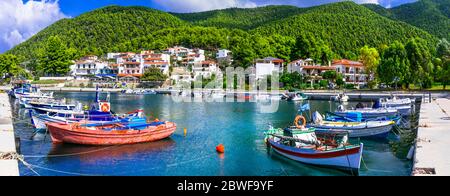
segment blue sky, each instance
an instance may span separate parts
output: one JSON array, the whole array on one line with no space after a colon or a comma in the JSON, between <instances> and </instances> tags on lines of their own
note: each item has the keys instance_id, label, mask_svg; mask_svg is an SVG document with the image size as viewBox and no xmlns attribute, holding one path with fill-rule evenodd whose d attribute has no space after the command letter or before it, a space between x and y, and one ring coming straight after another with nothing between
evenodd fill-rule
<instances>
[{"instance_id":1,"label":"blue sky","mask_svg":"<svg viewBox=\"0 0 450 196\"><path fill-rule=\"evenodd\" d=\"M338 1L340 0L79 0L59 0L59 4L62 12L69 16L76 16L82 13L101 7L113 4L128 6L133 5L146 6L165 11L184 12L190 12L203 11L213 9L219 9L229 7L253 7L257 6L287 4L302 7L308 7ZM353 0L358 3L376 3L386 7L394 7L404 3L416 1L414 0Z\"/></svg>"},{"instance_id":2,"label":"blue sky","mask_svg":"<svg viewBox=\"0 0 450 196\"><path fill-rule=\"evenodd\" d=\"M44 28L63 18L75 17L83 13L102 7L109 5L118 5L129 6L134 5L145 6L165 11L176 12L195 12L234 7L255 7L269 5L293 5L301 7L306 7L339 1L343 0L0 0L0 54L16 45L26 40ZM379 4L385 7L394 7L402 4L417 1L415 0L352 0L357 3L374 3Z\"/></svg>"}]
</instances>

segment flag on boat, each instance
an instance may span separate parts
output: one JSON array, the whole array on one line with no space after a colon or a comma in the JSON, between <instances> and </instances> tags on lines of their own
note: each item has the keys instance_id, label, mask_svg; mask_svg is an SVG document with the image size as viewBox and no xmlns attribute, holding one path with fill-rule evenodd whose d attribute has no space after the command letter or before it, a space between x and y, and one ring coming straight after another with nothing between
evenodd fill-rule
<instances>
[{"instance_id":1,"label":"flag on boat","mask_svg":"<svg viewBox=\"0 0 450 196\"><path fill-rule=\"evenodd\" d=\"M306 111L310 110L310 106L309 103L307 103L303 105L299 108L299 111Z\"/></svg>"}]
</instances>

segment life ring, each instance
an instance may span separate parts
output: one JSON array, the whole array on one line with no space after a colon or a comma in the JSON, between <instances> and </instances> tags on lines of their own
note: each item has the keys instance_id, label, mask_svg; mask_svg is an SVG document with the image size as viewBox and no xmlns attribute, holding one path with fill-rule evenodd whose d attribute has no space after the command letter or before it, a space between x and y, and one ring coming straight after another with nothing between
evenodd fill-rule
<instances>
[{"instance_id":1,"label":"life ring","mask_svg":"<svg viewBox=\"0 0 450 196\"><path fill-rule=\"evenodd\" d=\"M303 116L299 115L298 114L295 118L294 123L297 128L301 129L305 127L306 125L306 120ZM300 120L302 120L302 125L299 125L298 122Z\"/></svg>"},{"instance_id":2,"label":"life ring","mask_svg":"<svg viewBox=\"0 0 450 196\"><path fill-rule=\"evenodd\" d=\"M101 111L105 112L109 112L110 108L109 104L107 103L103 103L101 106Z\"/></svg>"}]
</instances>

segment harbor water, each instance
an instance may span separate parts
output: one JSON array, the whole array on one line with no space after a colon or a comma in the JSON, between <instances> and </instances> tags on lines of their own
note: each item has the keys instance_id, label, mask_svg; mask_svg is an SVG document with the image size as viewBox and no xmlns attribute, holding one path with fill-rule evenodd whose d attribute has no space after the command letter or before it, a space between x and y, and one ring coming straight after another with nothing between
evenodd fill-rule
<instances>
[{"instance_id":1,"label":"harbor water","mask_svg":"<svg viewBox=\"0 0 450 196\"><path fill-rule=\"evenodd\" d=\"M43 133L35 133L30 123L28 112L12 100L15 132L20 138L20 150L29 166L20 163L20 175L151 175L162 176L185 175L189 176L208 175L251 175L259 176L264 175L291 176L352 175L338 170L302 164L286 158L267 148L264 142L264 132L270 123L275 127L285 127L291 124L301 103L280 101L278 110L274 113L259 113L260 103L250 102L175 102L170 95L126 95L114 92L111 96L111 110L117 113L124 113L138 109L144 109L147 116L170 121L177 123L177 130L170 138L155 142L116 146L86 146L70 144L52 144L50 136ZM414 131L404 131L400 134L391 133L387 139L377 140L361 140L364 144L363 160L360 171L360 175L410 175L412 162L406 158ZM64 93L54 93L56 97L88 104L96 97L94 92L66 92ZM339 103L328 101L313 101L309 101L312 110L321 112L334 111ZM225 145L225 154L219 154L214 150L218 144ZM357 102L350 102L347 107L355 106ZM183 129L186 128L186 136Z\"/></svg>"}]
</instances>

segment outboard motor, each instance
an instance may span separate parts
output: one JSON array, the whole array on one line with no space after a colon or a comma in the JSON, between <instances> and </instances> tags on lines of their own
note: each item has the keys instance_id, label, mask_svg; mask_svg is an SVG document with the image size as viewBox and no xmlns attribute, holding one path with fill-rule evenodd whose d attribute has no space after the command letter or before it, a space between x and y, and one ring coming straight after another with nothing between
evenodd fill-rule
<instances>
[{"instance_id":1,"label":"outboard motor","mask_svg":"<svg viewBox=\"0 0 450 196\"><path fill-rule=\"evenodd\" d=\"M343 105L339 105L337 108L337 111L341 111L341 112L345 110L345 109Z\"/></svg>"},{"instance_id":2,"label":"outboard motor","mask_svg":"<svg viewBox=\"0 0 450 196\"><path fill-rule=\"evenodd\" d=\"M357 109L361 109L366 107L365 106L363 103L359 102L356 106Z\"/></svg>"},{"instance_id":3,"label":"outboard motor","mask_svg":"<svg viewBox=\"0 0 450 196\"><path fill-rule=\"evenodd\" d=\"M377 108L381 108L381 100L380 99L378 100L373 104L372 108L376 109Z\"/></svg>"},{"instance_id":4,"label":"outboard motor","mask_svg":"<svg viewBox=\"0 0 450 196\"><path fill-rule=\"evenodd\" d=\"M323 120L323 118L321 114L317 111L315 111L312 115L312 119L315 125L316 124L320 124Z\"/></svg>"}]
</instances>

